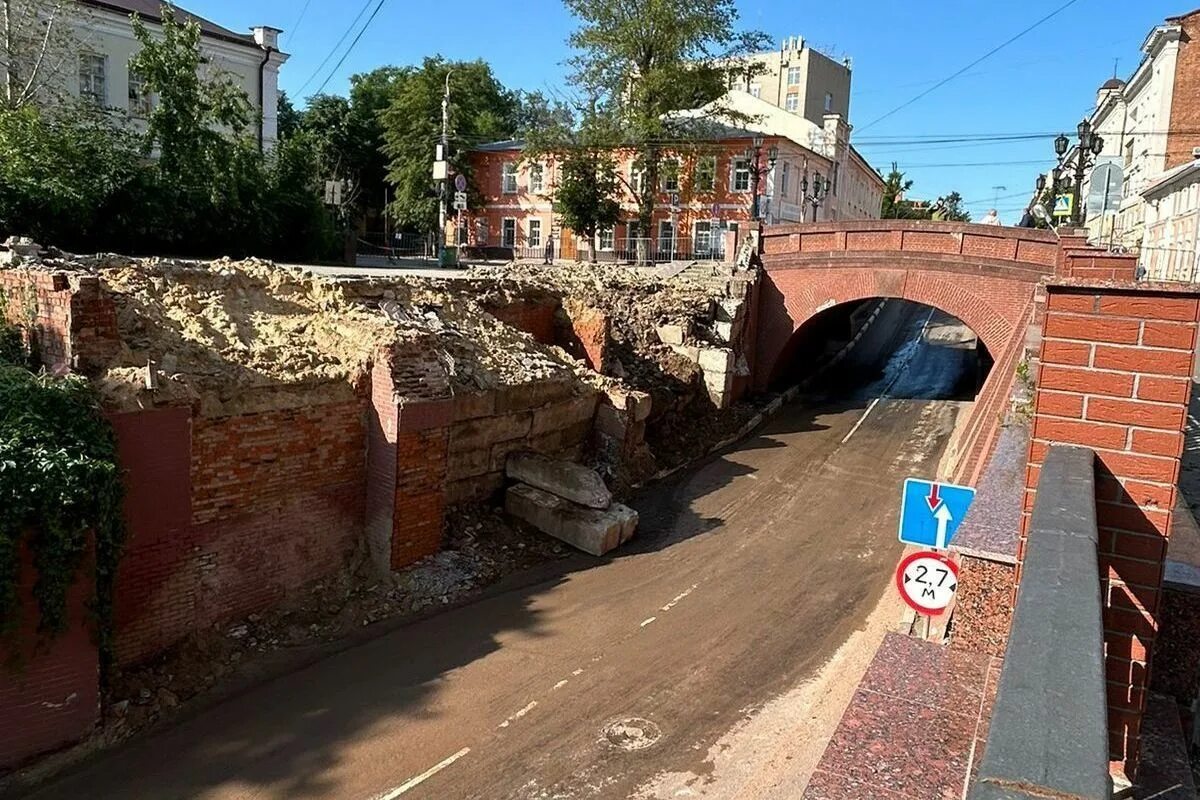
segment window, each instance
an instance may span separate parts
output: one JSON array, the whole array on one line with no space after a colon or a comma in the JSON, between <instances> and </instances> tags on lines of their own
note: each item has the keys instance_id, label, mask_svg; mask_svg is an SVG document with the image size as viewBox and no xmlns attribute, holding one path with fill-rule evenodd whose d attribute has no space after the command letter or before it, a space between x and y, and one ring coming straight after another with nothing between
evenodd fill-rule
<instances>
[{"instance_id":1,"label":"window","mask_svg":"<svg viewBox=\"0 0 1200 800\"><path fill-rule=\"evenodd\" d=\"M1134 153L1134 139L1131 138L1126 142L1124 152L1124 165L1127 169L1132 164Z\"/></svg>"},{"instance_id":2,"label":"window","mask_svg":"<svg viewBox=\"0 0 1200 800\"><path fill-rule=\"evenodd\" d=\"M501 246L507 248L513 248L515 245L516 231L516 220L513 218L505 218L502 222L502 233Z\"/></svg>"},{"instance_id":3,"label":"window","mask_svg":"<svg viewBox=\"0 0 1200 800\"><path fill-rule=\"evenodd\" d=\"M106 82L106 58L100 55L82 54L80 58L79 69L79 92L81 100L98 106L103 106L107 105Z\"/></svg>"},{"instance_id":4,"label":"window","mask_svg":"<svg viewBox=\"0 0 1200 800\"><path fill-rule=\"evenodd\" d=\"M544 169L541 163L531 165L529 173L529 191L535 193L541 193L544 189Z\"/></svg>"},{"instance_id":5,"label":"window","mask_svg":"<svg viewBox=\"0 0 1200 800\"><path fill-rule=\"evenodd\" d=\"M761 88L760 84L756 83L752 83L750 86L749 92L753 97L758 98L761 96Z\"/></svg>"},{"instance_id":6,"label":"window","mask_svg":"<svg viewBox=\"0 0 1200 800\"><path fill-rule=\"evenodd\" d=\"M659 225L658 248L660 254L669 254L674 252L675 246L675 237L674 224L669 220L660 220Z\"/></svg>"},{"instance_id":7,"label":"window","mask_svg":"<svg viewBox=\"0 0 1200 800\"><path fill-rule=\"evenodd\" d=\"M834 98L833 94L827 92L825 95L825 103L824 107L826 113L832 113L834 105Z\"/></svg>"},{"instance_id":8,"label":"window","mask_svg":"<svg viewBox=\"0 0 1200 800\"><path fill-rule=\"evenodd\" d=\"M635 166L631 166L630 183L634 196L641 197L642 189L643 172Z\"/></svg>"},{"instance_id":9,"label":"window","mask_svg":"<svg viewBox=\"0 0 1200 800\"><path fill-rule=\"evenodd\" d=\"M780 196L786 199L788 195L790 169L790 165L788 162L784 162L781 169L780 184Z\"/></svg>"},{"instance_id":10,"label":"window","mask_svg":"<svg viewBox=\"0 0 1200 800\"><path fill-rule=\"evenodd\" d=\"M614 228L608 228L599 231L599 249L610 251L614 249Z\"/></svg>"},{"instance_id":11,"label":"window","mask_svg":"<svg viewBox=\"0 0 1200 800\"><path fill-rule=\"evenodd\" d=\"M542 221L539 219L530 219L527 224L527 246L531 248L537 248L541 246L542 242Z\"/></svg>"},{"instance_id":12,"label":"window","mask_svg":"<svg viewBox=\"0 0 1200 800\"><path fill-rule=\"evenodd\" d=\"M138 117L148 117L153 109L152 98L145 86L145 79L135 71L130 68L128 76L128 109L131 114Z\"/></svg>"},{"instance_id":13,"label":"window","mask_svg":"<svg viewBox=\"0 0 1200 800\"><path fill-rule=\"evenodd\" d=\"M510 162L503 164L502 173L502 192L506 194L514 194L518 191L517 184L517 164Z\"/></svg>"},{"instance_id":14,"label":"window","mask_svg":"<svg viewBox=\"0 0 1200 800\"><path fill-rule=\"evenodd\" d=\"M712 232L712 223L708 221L697 221L694 225L694 246L696 255L708 255L712 250L713 243Z\"/></svg>"},{"instance_id":15,"label":"window","mask_svg":"<svg viewBox=\"0 0 1200 800\"><path fill-rule=\"evenodd\" d=\"M706 156L700 158L697 162L695 177L695 187L697 191L704 192L710 192L715 190L717 160L715 156Z\"/></svg>"},{"instance_id":16,"label":"window","mask_svg":"<svg viewBox=\"0 0 1200 800\"><path fill-rule=\"evenodd\" d=\"M786 94L785 105L785 109L790 112L797 112L799 105L799 97L797 92L790 92Z\"/></svg>"},{"instance_id":17,"label":"window","mask_svg":"<svg viewBox=\"0 0 1200 800\"><path fill-rule=\"evenodd\" d=\"M746 192L750 191L750 161L744 158L734 159L733 167L732 184L732 191L741 192Z\"/></svg>"},{"instance_id":18,"label":"window","mask_svg":"<svg viewBox=\"0 0 1200 800\"><path fill-rule=\"evenodd\" d=\"M800 85L801 81L801 72L800 67L793 66L788 68L787 75L787 84L790 86Z\"/></svg>"},{"instance_id":19,"label":"window","mask_svg":"<svg viewBox=\"0 0 1200 800\"><path fill-rule=\"evenodd\" d=\"M487 246L489 237L489 228L487 219L480 219L476 221L476 246Z\"/></svg>"},{"instance_id":20,"label":"window","mask_svg":"<svg viewBox=\"0 0 1200 800\"><path fill-rule=\"evenodd\" d=\"M662 162L661 175L661 190L665 192L677 192L679 189L679 172L680 168L679 161L674 159L667 159Z\"/></svg>"}]
</instances>

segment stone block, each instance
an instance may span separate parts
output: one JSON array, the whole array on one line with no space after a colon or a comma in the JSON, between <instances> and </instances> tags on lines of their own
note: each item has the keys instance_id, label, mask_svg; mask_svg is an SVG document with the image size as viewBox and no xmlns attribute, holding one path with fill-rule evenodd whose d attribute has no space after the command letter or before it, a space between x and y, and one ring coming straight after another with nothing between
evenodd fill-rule
<instances>
[{"instance_id":1,"label":"stone block","mask_svg":"<svg viewBox=\"0 0 1200 800\"><path fill-rule=\"evenodd\" d=\"M491 454L488 448L469 450L449 454L447 460L447 480L452 481L473 477L486 473L491 469Z\"/></svg>"},{"instance_id":2,"label":"stone block","mask_svg":"<svg viewBox=\"0 0 1200 800\"><path fill-rule=\"evenodd\" d=\"M652 399L649 393L633 390L610 390L607 396L611 406L624 412L637 423L649 417L652 406Z\"/></svg>"},{"instance_id":3,"label":"stone block","mask_svg":"<svg viewBox=\"0 0 1200 800\"><path fill-rule=\"evenodd\" d=\"M535 528L589 554L601 556L614 549L632 536L637 524L637 511L616 503L606 510L584 508L561 498L527 485L517 484L506 491L505 508L508 514L529 524Z\"/></svg>"},{"instance_id":4,"label":"stone block","mask_svg":"<svg viewBox=\"0 0 1200 800\"><path fill-rule=\"evenodd\" d=\"M734 323L718 321L714 323L712 327L714 332L721 341L729 343L733 341L733 331Z\"/></svg>"},{"instance_id":5,"label":"stone block","mask_svg":"<svg viewBox=\"0 0 1200 800\"><path fill-rule=\"evenodd\" d=\"M501 414L540 407L572 396L574 391L572 382L568 379L550 379L504 387L497 392L495 413Z\"/></svg>"},{"instance_id":6,"label":"stone block","mask_svg":"<svg viewBox=\"0 0 1200 800\"><path fill-rule=\"evenodd\" d=\"M598 395L589 394L564 402L545 406L534 411L530 435L535 436L570 428L582 422L590 422L595 414Z\"/></svg>"},{"instance_id":7,"label":"stone block","mask_svg":"<svg viewBox=\"0 0 1200 800\"><path fill-rule=\"evenodd\" d=\"M624 441L628 428L629 420L627 413L608 405L601 405L597 410L595 421L596 431Z\"/></svg>"},{"instance_id":8,"label":"stone block","mask_svg":"<svg viewBox=\"0 0 1200 800\"><path fill-rule=\"evenodd\" d=\"M694 363L698 363L700 355L700 348L696 346L671 345L672 351Z\"/></svg>"},{"instance_id":9,"label":"stone block","mask_svg":"<svg viewBox=\"0 0 1200 800\"><path fill-rule=\"evenodd\" d=\"M734 356L732 350L713 348L702 348L699 353L698 362L701 368L707 373L716 373L721 374L733 372Z\"/></svg>"},{"instance_id":10,"label":"stone block","mask_svg":"<svg viewBox=\"0 0 1200 800\"><path fill-rule=\"evenodd\" d=\"M490 416L495 413L496 396L494 392L478 392L456 395L452 402L452 419L456 422Z\"/></svg>"},{"instance_id":11,"label":"stone block","mask_svg":"<svg viewBox=\"0 0 1200 800\"><path fill-rule=\"evenodd\" d=\"M688 332L684 325L662 325L657 327L657 334L661 342L668 345L683 345L687 337Z\"/></svg>"},{"instance_id":12,"label":"stone block","mask_svg":"<svg viewBox=\"0 0 1200 800\"><path fill-rule=\"evenodd\" d=\"M451 453L458 453L469 450L489 448L492 443L523 438L529 434L532 421L532 413L527 412L493 417L485 417L458 423L451 427L449 448Z\"/></svg>"},{"instance_id":13,"label":"stone block","mask_svg":"<svg viewBox=\"0 0 1200 800\"><path fill-rule=\"evenodd\" d=\"M541 455L526 453L518 453L509 457L506 471L509 478L590 508L605 509L612 504L612 494L596 472L579 464L551 459Z\"/></svg>"}]
</instances>

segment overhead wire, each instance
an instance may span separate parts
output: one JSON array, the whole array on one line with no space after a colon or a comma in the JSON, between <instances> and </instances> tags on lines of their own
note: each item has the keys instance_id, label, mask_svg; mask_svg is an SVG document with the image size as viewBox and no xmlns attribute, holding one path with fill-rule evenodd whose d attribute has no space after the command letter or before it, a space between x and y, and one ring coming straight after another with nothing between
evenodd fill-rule
<instances>
[{"instance_id":1,"label":"overhead wire","mask_svg":"<svg viewBox=\"0 0 1200 800\"><path fill-rule=\"evenodd\" d=\"M292 41L296 32L304 18L312 0L305 0L301 10L296 20L288 30L284 32L284 37L290 41Z\"/></svg>"},{"instance_id":2,"label":"overhead wire","mask_svg":"<svg viewBox=\"0 0 1200 800\"><path fill-rule=\"evenodd\" d=\"M971 69L1015 42L1077 3L1080 0L1068 0L1068 1L1020 32L955 72L938 82L933 86L861 127L860 130L865 130L892 116L902 110L912 105L967 72Z\"/></svg>"},{"instance_id":3,"label":"overhead wire","mask_svg":"<svg viewBox=\"0 0 1200 800\"><path fill-rule=\"evenodd\" d=\"M325 66L337 51L350 33L355 27L370 6L372 0L366 0L358 13L339 39L326 55L325 57L309 76L297 91L297 96L300 96L303 92L321 72Z\"/></svg>"},{"instance_id":4,"label":"overhead wire","mask_svg":"<svg viewBox=\"0 0 1200 800\"><path fill-rule=\"evenodd\" d=\"M318 94L323 90L330 80L339 70L380 11L387 0L379 0L377 4L365 23L337 63L326 77L316 92Z\"/></svg>"}]
</instances>

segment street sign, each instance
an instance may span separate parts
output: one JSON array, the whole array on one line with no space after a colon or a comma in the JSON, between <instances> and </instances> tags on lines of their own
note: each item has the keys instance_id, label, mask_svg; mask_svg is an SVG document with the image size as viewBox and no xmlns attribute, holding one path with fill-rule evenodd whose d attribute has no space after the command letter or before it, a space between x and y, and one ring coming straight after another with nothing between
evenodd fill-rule
<instances>
[{"instance_id":1,"label":"street sign","mask_svg":"<svg viewBox=\"0 0 1200 800\"><path fill-rule=\"evenodd\" d=\"M1056 197L1053 212L1053 216L1058 217L1069 217L1073 215L1074 199L1073 194L1061 194Z\"/></svg>"},{"instance_id":2,"label":"street sign","mask_svg":"<svg viewBox=\"0 0 1200 800\"><path fill-rule=\"evenodd\" d=\"M438 181L445 181L448 177L448 161L438 159L434 161L432 173L433 180Z\"/></svg>"},{"instance_id":3,"label":"street sign","mask_svg":"<svg viewBox=\"0 0 1200 800\"><path fill-rule=\"evenodd\" d=\"M453 203L453 207L457 210L467 210L467 196L465 192L460 191L455 193Z\"/></svg>"},{"instance_id":4,"label":"street sign","mask_svg":"<svg viewBox=\"0 0 1200 800\"><path fill-rule=\"evenodd\" d=\"M958 566L946 556L932 551L919 551L903 559L897 568L896 583L901 596L908 605L919 613L934 616L942 614L951 602L957 589L958 575Z\"/></svg>"},{"instance_id":5,"label":"street sign","mask_svg":"<svg viewBox=\"0 0 1200 800\"><path fill-rule=\"evenodd\" d=\"M324 190L324 201L326 205L340 206L342 203L342 198L344 182L340 180L326 180Z\"/></svg>"},{"instance_id":6,"label":"street sign","mask_svg":"<svg viewBox=\"0 0 1200 800\"><path fill-rule=\"evenodd\" d=\"M467 180L461 173L455 176L454 184L457 192L465 192L467 188Z\"/></svg>"},{"instance_id":7,"label":"street sign","mask_svg":"<svg viewBox=\"0 0 1200 800\"><path fill-rule=\"evenodd\" d=\"M963 520L975 496L975 488L908 478L903 485L898 538L905 544L943 549L948 547L956 531Z\"/></svg>"}]
</instances>

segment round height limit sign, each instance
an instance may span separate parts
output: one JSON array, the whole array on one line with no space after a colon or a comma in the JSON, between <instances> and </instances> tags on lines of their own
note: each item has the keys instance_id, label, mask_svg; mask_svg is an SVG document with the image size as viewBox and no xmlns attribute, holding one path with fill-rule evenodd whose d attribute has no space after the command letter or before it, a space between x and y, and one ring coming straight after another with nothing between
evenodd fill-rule
<instances>
[{"instance_id":1,"label":"round height limit sign","mask_svg":"<svg viewBox=\"0 0 1200 800\"><path fill-rule=\"evenodd\" d=\"M958 578L958 566L946 556L935 551L919 551L905 558L899 565L896 575L897 588L905 602L918 613L934 616L942 614L953 598L957 588Z\"/></svg>"}]
</instances>

